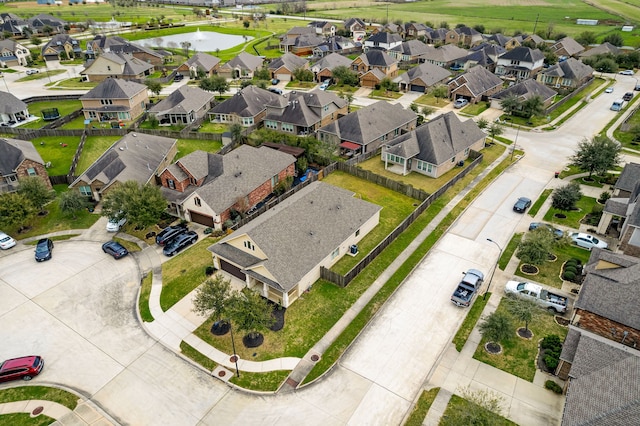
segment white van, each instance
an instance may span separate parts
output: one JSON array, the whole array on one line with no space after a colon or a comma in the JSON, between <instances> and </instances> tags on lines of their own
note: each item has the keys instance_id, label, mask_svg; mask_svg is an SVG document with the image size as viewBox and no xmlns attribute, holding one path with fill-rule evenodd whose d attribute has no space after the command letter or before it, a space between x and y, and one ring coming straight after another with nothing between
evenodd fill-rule
<instances>
[{"instance_id":1,"label":"white van","mask_svg":"<svg viewBox=\"0 0 640 426\"><path fill-rule=\"evenodd\" d=\"M610 109L614 111L619 111L622 109L624 101L623 99L615 99Z\"/></svg>"}]
</instances>

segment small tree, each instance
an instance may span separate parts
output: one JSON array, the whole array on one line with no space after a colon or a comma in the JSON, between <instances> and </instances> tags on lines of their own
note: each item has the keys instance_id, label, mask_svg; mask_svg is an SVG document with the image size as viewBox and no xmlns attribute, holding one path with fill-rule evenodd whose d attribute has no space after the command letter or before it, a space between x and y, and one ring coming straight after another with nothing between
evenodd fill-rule
<instances>
[{"instance_id":1,"label":"small tree","mask_svg":"<svg viewBox=\"0 0 640 426\"><path fill-rule=\"evenodd\" d=\"M554 246L554 235L547 227L541 227L533 232L528 233L526 237L522 239L518 245L516 252L516 255L523 263L531 265L539 265L548 260L550 253Z\"/></svg>"},{"instance_id":2,"label":"small tree","mask_svg":"<svg viewBox=\"0 0 640 426\"><path fill-rule=\"evenodd\" d=\"M489 134L493 140L494 139L497 138L496 137L501 135L504 131L504 130L503 126L495 122L490 125L489 130Z\"/></svg>"},{"instance_id":3,"label":"small tree","mask_svg":"<svg viewBox=\"0 0 640 426\"><path fill-rule=\"evenodd\" d=\"M489 121L483 117L480 117L477 121L476 123L477 125L480 129L484 129L488 128L489 124Z\"/></svg>"},{"instance_id":4,"label":"small tree","mask_svg":"<svg viewBox=\"0 0 640 426\"><path fill-rule=\"evenodd\" d=\"M522 103L522 112L525 118L530 118L534 116L539 116L543 115L545 110L544 106L544 102L540 96L533 96Z\"/></svg>"},{"instance_id":5,"label":"small tree","mask_svg":"<svg viewBox=\"0 0 640 426\"><path fill-rule=\"evenodd\" d=\"M490 343L499 344L501 342L510 338L512 334L513 326L510 317L503 313L496 311L486 317L485 321L478 326L479 330L483 337L487 339Z\"/></svg>"},{"instance_id":6,"label":"small tree","mask_svg":"<svg viewBox=\"0 0 640 426\"><path fill-rule=\"evenodd\" d=\"M436 99L436 103L439 104L439 100L442 98L447 98L449 93L449 91L448 86L447 86L443 84L439 84L435 86L434 86L431 92Z\"/></svg>"},{"instance_id":7,"label":"small tree","mask_svg":"<svg viewBox=\"0 0 640 426\"><path fill-rule=\"evenodd\" d=\"M562 187L560 187L554 190L552 196L552 207L562 210L567 211L572 210L575 206L576 202L583 196L580 190L580 185L574 181Z\"/></svg>"},{"instance_id":8,"label":"small tree","mask_svg":"<svg viewBox=\"0 0 640 426\"><path fill-rule=\"evenodd\" d=\"M570 160L571 164L580 168L581 170L589 172L589 178L594 173L599 174L603 174L608 170L618 165L620 161L620 153L622 148L620 144L611 140L606 136L602 135L600 136L595 136L590 140L585 138L579 143L577 148Z\"/></svg>"},{"instance_id":9,"label":"small tree","mask_svg":"<svg viewBox=\"0 0 640 426\"><path fill-rule=\"evenodd\" d=\"M358 86L359 82L358 75L346 66L337 66L332 71L332 76L338 81L342 84L352 86Z\"/></svg>"},{"instance_id":10,"label":"small tree","mask_svg":"<svg viewBox=\"0 0 640 426\"><path fill-rule=\"evenodd\" d=\"M262 333L269 329L274 323L275 319L272 315L272 308L268 303L266 299L253 290L245 289L244 291L235 293L229 307L229 311L232 321L240 331L248 333L243 341L247 347L255 347L261 344Z\"/></svg>"},{"instance_id":11,"label":"small tree","mask_svg":"<svg viewBox=\"0 0 640 426\"><path fill-rule=\"evenodd\" d=\"M241 124L237 123L232 123L229 128L229 132L231 133L231 138L234 143L241 143L244 139L244 128Z\"/></svg>"},{"instance_id":12,"label":"small tree","mask_svg":"<svg viewBox=\"0 0 640 426\"><path fill-rule=\"evenodd\" d=\"M423 106L421 109L421 113L426 117L427 117L435 112L435 109L431 107L427 106Z\"/></svg>"},{"instance_id":13,"label":"small tree","mask_svg":"<svg viewBox=\"0 0 640 426\"><path fill-rule=\"evenodd\" d=\"M77 218L77 213L87 207L88 203L86 197L79 192L75 190L71 190L63 193L60 196L60 200L59 207L63 214L71 215L74 220Z\"/></svg>"},{"instance_id":14,"label":"small tree","mask_svg":"<svg viewBox=\"0 0 640 426\"><path fill-rule=\"evenodd\" d=\"M206 91L217 92L222 96L229 88L229 84L224 77L215 75L209 78L205 78L201 80L199 85L201 89Z\"/></svg>"},{"instance_id":15,"label":"small tree","mask_svg":"<svg viewBox=\"0 0 640 426\"><path fill-rule=\"evenodd\" d=\"M513 113L521 108L521 103L519 99L516 95L511 94L504 98L500 103L501 106L508 114L513 115Z\"/></svg>"},{"instance_id":16,"label":"small tree","mask_svg":"<svg viewBox=\"0 0 640 426\"><path fill-rule=\"evenodd\" d=\"M221 274L217 274L204 282L201 286L197 288L193 301L193 311L201 315L209 317L213 316L218 324L226 318L228 310L228 306L232 296L230 280L225 280Z\"/></svg>"},{"instance_id":17,"label":"small tree","mask_svg":"<svg viewBox=\"0 0 640 426\"><path fill-rule=\"evenodd\" d=\"M28 177L20 178L17 192L25 196L37 210L41 213L47 203L55 198L55 191L49 188L41 178L36 176L30 176Z\"/></svg>"},{"instance_id":18,"label":"small tree","mask_svg":"<svg viewBox=\"0 0 640 426\"><path fill-rule=\"evenodd\" d=\"M530 332L528 328L529 323L532 321L534 314L539 307L535 302L529 299L521 298L510 293L510 302L508 305L508 309L510 312L516 319L525 323L524 337L531 337Z\"/></svg>"},{"instance_id":19,"label":"small tree","mask_svg":"<svg viewBox=\"0 0 640 426\"><path fill-rule=\"evenodd\" d=\"M37 212L37 209L32 204L30 200L23 194L15 192L2 194L0 197L0 226L5 227L13 227L19 225L23 227L30 222Z\"/></svg>"},{"instance_id":20,"label":"small tree","mask_svg":"<svg viewBox=\"0 0 640 426\"><path fill-rule=\"evenodd\" d=\"M147 86L148 90L152 92L155 96L159 95L162 89L162 84L156 80L148 79L144 81L146 86Z\"/></svg>"},{"instance_id":21,"label":"small tree","mask_svg":"<svg viewBox=\"0 0 640 426\"><path fill-rule=\"evenodd\" d=\"M102 215L109 218L120 217L126 217L129 222L138 228L142 228L158 222L162 213L166 210L167 202L161 192L159 187L155 185L142 185L133 180L125 182L110 190L103 199Z\"/></svg>"}]
</instances>

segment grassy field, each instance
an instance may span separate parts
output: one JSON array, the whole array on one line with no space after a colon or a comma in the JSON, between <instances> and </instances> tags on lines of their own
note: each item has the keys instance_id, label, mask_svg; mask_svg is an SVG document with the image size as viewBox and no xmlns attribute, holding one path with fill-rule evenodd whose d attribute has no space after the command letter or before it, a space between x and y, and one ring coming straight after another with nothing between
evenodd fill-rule
<instances>
[{"instance_id":1,"label":"grassy field","mask_svg":"<svg viewBox=\"0 0 640 426\"><path fill-rule=\"evenodd\" d=\"M222 142L218 141L210 140L188 139L178 139L177 145L178 151L176 156L176 160L183 157L188 154L193 152L197 150L202 150L206 152L214 153L219 151L222 147Z\"/></svg>"}]
</instances>

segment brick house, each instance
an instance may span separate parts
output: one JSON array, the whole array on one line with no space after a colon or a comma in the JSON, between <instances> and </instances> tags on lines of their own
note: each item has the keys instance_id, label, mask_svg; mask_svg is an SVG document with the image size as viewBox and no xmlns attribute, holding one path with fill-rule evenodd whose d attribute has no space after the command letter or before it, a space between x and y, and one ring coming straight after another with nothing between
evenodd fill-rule
<instances>
[{"instance_id":1,"label":"brick house","mask_svg":"<svg viewBox=\"0 0 640 426\"><path fill-rule=\"evenodd\" d=\"M79 98L82 104L85 119L100 122L119 121L126 122L133 121L145 112L146 105L149 101L147 86L142 84L124 80L112 78L108 78L100 83L100 84Z\"/></svg>"},{"instance_id":2,"label":"brick house","mask_svg":"<svg viewBox=\"0 0 640 426\"><path fill-rule=\"evenodd\" d=\"M216 123L239 124L247 128L256 128L262 124L267 112L267 105L277 105L280 101L280 95L258 87L254 85L249 85L237 92L231 97L216 105L208 112L209 120Z\"/></svg>"},{"instance_id":3,"label":"brick house","mask_svg":"<svg viewBox=\"0 0 640 426\"><path fill-rule=\"evenodd\" d=\"M528 47L517 47L508 51L498 58L495 74L502 77L515 79L517 81L523 80L529 78L533 78L543 69L544 61L544 54L538 49L532 49Z\"/></svg>"},{"instance_id":4,"label":"brick house","mask_svg":"<svg viewBox=\"0 0 640 426\"><path fill-rule=\"evenodd\" d=\"M574 58L570 57L569 59L555 64L546 69L541 70L536 77L537 81L556 88L573 89L578 87L592 79L594 71L593 68Z\"/></svg>"},{"instance_id":5,"label":"brick house","mask_svg":"<svg viewBox=\"0 0 640 426\"><path fill-rule=\"evenodd\" d=\"M352 62L350 59L337 53L330 53L321 59L311 66L311 71L314 72L315 78L316 81L320 82L333 77L333 73L332 72L336 67L341 66L350 67Z\"/></svg>"},{"instance_id":6,"label":"brick house","mask_svg":"<svg viewBox=\"0 0 640 426\"><path fill-rule=\"evenodd\" d=\"M216 74L220 64L220 59L212 55L202 52L198 52L190 58L176 69L176 72L184 76L193 78L198 76L198 71L204 72L205 77L211 77Z\"/></svg>"},{"instance_id":7,"label":"brick house","mask_svg":"<svg viewBox=\"0 0 640 426\"><path fill-rule=\"evenodd\" d=\"M76 58L82 58L82 50L80 46L80 42L67 34L56 34L44 45L41 51L42 56L46 61L59 60L65 58L71 59Z\"/></svg>"},{"instance_id":8,"label":"brick house","mask_svg":"<svg viewBox=\"0 0 640 426\"><path fill-rule=\"evenodd\" d=\"M161 171L159 178L163 193L169 202L171 212L179 217L217 229L222 229L225 221L231 219L231 211L245 212L263 200L274 191L276 185L295 174L295 156L266 147L255 148L248 145L242 145L226 155L196 151L178 160Z\"/></svg>"},{"instance_id":9,"label":"brick house","mask_svg":"<svg viewBox=\"0 0 640 426\"><path fill-rule=\"evenodd\" d=\"M7 192L12 192L17 190L18 180L23 177L36 176L40 177L50 190L52 188L44 162L42 158L32 143L33 142L15 139L0 138L0 193Z\"/></svg>"},{"instance_id":10,"label":"brick house","mask_svg":"<svg viewBox=\"0 0 640 426\"><path fill-rule=\"evenodd\" d=\"M502 90L503 81L499 77L480 66L476 66L451 80L448 84L449 90L449 95L451 99L456 99L461 97L467 99L471 103L476 103L482 100L485 100Z\"/></svg>"},{"instance_id":11,"label":"brick house","mask_svg":"<svg viewBox=\"0 0 640 426\"><path fill-rule=\"evenodd\" d=\"M511 96L515 96L520 103L537 96L542 100L545 108L548 108L553 102L557 93L556 91L533 79L527 79L505 89L491 96L491 107L498 109L502 109L501 102L505 99Z\"/></svg>"},{"instance_id":12,"label":"brick house","mask_svg":"<svg viewBox=\"0 0 640 426\"><path fill-rule=\"evenodd\" d=\"M307 70L310 68L307 60L292 53L286 53L278 58L275 58L268 66L269 73L271 78L275 78L284 81L294 80L294 72L299 69Z\"/></svg>"},{"instance_id":13,"label":"brick house","mask_svg":"<svg viewBox=\"0 0 640 426\"><path fill-rule=\"evenodd\" d=\"M401 91L410 91L414 92L427 93L430 88L439 84L445 84L450 79L451 75L450 71L431 63L423 63L415 67L410 68L407 72L398 76L394 81L398 83Z\"/></svg>"},{"instance_id":14,"label":"brick house","mask_svg":"<svg viewBox=\"0 0 640 426\"><path fill-rule=\"evenodd\" d=\"M190 124L205 116L214 104L214 94L203 90L199 88L186 85L182 85L168 96L148 109L148 114L156 117L161 124L174 125L172 124L183 125Z\"/></svg>"},{"instance_id":15,"label":"brick house","mask_svg":"<svg viewBox=\"0 0 640 426\"><path fill-rule=\"evenodd\" d=\"M573 57L577 58L586 49L574 39L570 37L565 37L558 41L554 44L550 46L550 50L558 57Z\"/></svg>"},{"instance_id":16,"label":"brick house","mask_svg":"<svg viewBox=\"0 0 640 426\"><path fill-rule=\"evenodd\" d=\"M351 65L351 70L357 73L362 87L374 87L378 84L385 78L394 79L398 74L398 62L383 50L375 49L370 49L354 59Z\"/></svg>"},{"instance_id":17,"label":"brick house","mask_svg":"<svg viewBox=\"0 0 640 426\"><path fill-rule=\"evenodd\" d=\"M218 74L226 78L233 78L231 79L244 78L251 79L256 71L262 68L263 64L263 58L249 54L250 53L242 52L218 68Z\"/></svg>"},{"instance_id":18,"label":"brick house","mask_svg":"<svg viewBox=\"0 0 640 426\"><path fill-rule=\"evenodd\" d=\"M452 44L444 45L439 47L427 46L426 52L424 53L418 58L420 62L427 62L444 68L452 66L456 60L466 57L469 52Z\"/></svg>"}]
</instances>

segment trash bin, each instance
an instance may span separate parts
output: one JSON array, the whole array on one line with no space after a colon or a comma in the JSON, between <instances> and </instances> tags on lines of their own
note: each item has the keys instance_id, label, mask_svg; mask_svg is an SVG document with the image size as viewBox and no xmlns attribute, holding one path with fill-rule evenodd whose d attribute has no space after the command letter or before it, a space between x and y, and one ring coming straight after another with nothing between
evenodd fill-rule
<instances>
[{"instance_id":1,"label":"trash bin","mask_svg":"<svg viewBox=\"0 0 640 426\"><path fill-rule=\"evenodd\" d=\"M554 174L555 178L559 178L559 176L560 172L555 172Z\"/></svg>"}]
</instances>

